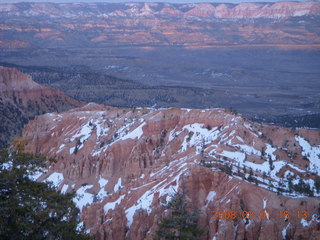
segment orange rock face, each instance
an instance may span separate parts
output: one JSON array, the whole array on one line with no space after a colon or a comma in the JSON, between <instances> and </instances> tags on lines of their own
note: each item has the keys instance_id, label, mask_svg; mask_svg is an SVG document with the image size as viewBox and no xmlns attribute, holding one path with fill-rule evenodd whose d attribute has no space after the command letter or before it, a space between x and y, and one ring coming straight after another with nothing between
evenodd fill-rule
<instances>
[{"instance_id":1,"label":"orange rock face","mask_svg":"<svg viewBox=\"0 0 320 240\"><path fill-rule=\"evenodd\" d=\"M46 114L38 117L25 127L23 135L27 141L26 151L41 153L57 159L56 163L50 167L38 180L51 180L61 192L76 191L80 197L74 200L81 211L81 218L86 229L98 239L153 239L158 228L158 221L164 214L161 202L164 198L168 201L173 193L185 188L188 202L201 210L199 225L205 232L201 239L316 239L319 235L320 193L319 189L320 159L320 132L313 130L295 130L259 124L245 119L240 115L221 109L196 110L186 109L122 109L93 104L58 114Z\"/></svg>"},{"instance_id":2,"label":"orange rock face","mask_svg":"<svg viewBox=\"0 0 320 240\"><path fill-rule=\"evenodd\" d=\"M1 98L7 101L13 102L12 95L16 96L20 100L17 100L26 104L27 101L39 101L40 106L45 103L40 98L53 98L60 99L60 105L65 105L69 104L75 106L81 106L82 104L77 101L66 96L60 91L43 85L38 84L32 80L31 76L23 73L16 69L12 68L8 68L0 66L0 90ZM59 108L59 106L56 107Z\"/></svg>"},{"instance_id":3,"label":"orange rock face","mask_svg":"<svg viewBox=\"0 0 320 240\"><path fill-rule=\"evenodd\" d=\"M71 108L84 105L83 104L65 95L61 91L42 85L40 85L33 81L29 75L25 74L14 68L8 68L0 66L0 118L1 122L0 131L0 147L3 147L14 136L19 136L23 126L29 119L33 119L34 116L48 112L59 111L64 111Z\"/></svg>"}]
</instances>

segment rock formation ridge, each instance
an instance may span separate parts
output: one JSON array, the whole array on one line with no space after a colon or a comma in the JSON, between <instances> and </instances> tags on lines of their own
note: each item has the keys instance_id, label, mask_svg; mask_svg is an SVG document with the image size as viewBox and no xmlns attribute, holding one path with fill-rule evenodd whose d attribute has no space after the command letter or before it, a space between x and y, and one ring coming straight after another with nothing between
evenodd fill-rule
<instances>
[{"instance_id":1,"label":"rock formation ridge","mask_svg":"<svg viewBox=\"0 0 320 240\"><path fill-rule=\"evenodd\" d=\"M31 119L32 119L37 115L49 112L62 111L82 105L83 104L65 95L60 91L46 86L35 83L30 76L23 73L16 69L3 67L0 66L0 118L1 122L0 131L0 147L4 147L14 136L20 136L23 125L27 123Z\"/></svg>"},{"instance_id":2,"label":"rock formation ridge","mask_svg":"<svg viewBox=\"0 0 320 240\"><path fill-rule=\"evenodd\" d=\"M201 239L317 239L319 235L320 193L319 185L320 163L320 131L301 129L296 130L254 123L236 113L221 109L209 109L205 110L172 108L166 109L121 109L91 103L83 107L58 114L52 113L39 116L25 127L23 135L27 141L26 150L49 155L57 159L57 163L53 165L38 180L52 180L61 192L76 191L81 197L74 200L81 210L81 218L87 230L98 239L153 239L160 218L164 210L160 200L169 200L172 193L181 190L182 186L186 189L187 199L192 205L201 209L199 225L206 231ZM217 218L214 211L234 211L238 214L236 219ZM255 216L250 219L243 219L241 215L245 211L252 211ZM283 218L283 211L289 211L290 219ZM304 219L300 213L308 214Z\"/></svg>"}]
</instances>

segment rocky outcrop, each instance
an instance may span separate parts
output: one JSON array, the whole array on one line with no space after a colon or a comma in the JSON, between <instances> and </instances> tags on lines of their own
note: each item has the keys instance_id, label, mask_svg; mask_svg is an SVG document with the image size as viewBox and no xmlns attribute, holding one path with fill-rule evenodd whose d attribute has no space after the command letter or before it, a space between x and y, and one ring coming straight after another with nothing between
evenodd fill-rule
<instances>
[{"instance_id":1,"label":"rocky outcrop","mask_svg":"<svg viewBox=\"0 0 320 240\"><path fill-rule=\"evenodd\" d=\"M87 230L98 239L153 239L159 220L164 213L161 201L170 199L171 194L184 189L189 203L201 210L199 226L205 230L202 239L315 239L319 234L320 198L319 180L320 168L320 131L300 129L296 130L264 125L252 122L235 113L221 109L196 110L188 109L123 109L93 104L58 114L47 114L37 117L25 127L23 135L27 141L26 150L57 158L57 162L48 168L47 172L37 179L53 181L61 192L76 191L80 197L73 199L81 211L81 218ZM249 210L251 215L246 220L245 215Z\"/></svg>"},{"instance_id":2,"label":"rocky outcrop","mask_svg":"<svg viewBox=\"0 0 320 240\"><path fill-rule=\"evenodd\" d=\"M40 85L34 82L29 75L24 74L18 70L13 68L0 67L0 114L1 124L0 129L0 147L4 147L14 136L20 136L23 125L29 120L32 119L37 115L55 111L64 111L71 108L82 105L83 104L65 95L60 91L46 86Z\"/></svg>"}]
</instances>

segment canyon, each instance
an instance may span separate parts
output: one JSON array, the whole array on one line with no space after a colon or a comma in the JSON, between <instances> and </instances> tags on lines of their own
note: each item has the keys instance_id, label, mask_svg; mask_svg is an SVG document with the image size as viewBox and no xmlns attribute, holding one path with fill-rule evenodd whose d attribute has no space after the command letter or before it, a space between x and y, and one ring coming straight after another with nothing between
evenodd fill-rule
<instances>
[{"instance_id":1,"label":"canyon","mask_svg":"<svg viewBox=\"0 0 320 240\"><path fill-rule=\"evenodd\" d=\"M209 109L165 108L119 108L93 103L84 104L67 97L59 91L32 82L31 77L15 69L1 67L1 76L2 100L33 116L59 108L71 109L64 112L53 112L37 116L24 127L22 138L26 140L25 151L47 156L57 160L34 177L39 181L51 181L61 193L76 192L77 196L73 200L80 211L80 218L85 229L97 239L154 239L160 219L167 214L162 201L169 201L174 193L184 191L188 204L200 210L199 227L204 230L203 239L317 239L319 234L320 216L320 130L291 129L257 123L249 120L234 111L217 108ZM8 130L18 128L22 115L15 115L11 123L17 125ZM235 218L228 218L230 212L235 213ZM27 110L28 103L34 111ZM250 217L245 217L246 212L250 212Z\"/></svg>"},{"instance_id":2,"label":"canyon","mask_svg":"<svg viewBox=\"0 0 320 240\"><path fill-rule=\"evenodd\" d=\"M38 181L52 181L61 192L75 191L80 197L73 199L80 209L83 226L97 239L154 239L159 220L164 213L163 200L170 200L171 195L178 191L185 190L188 202L201 210L199 224L205 232L201 239L317 239L319 235L320 218L320 132L316 130L296 129L296 130L264 125L250 121L238 114L222 109L187 109L117 108L91 103L84 106L61 113L50 113L36 117L25 126L22 136L27 140L26 150L56 158L57 162L49 167L46 172L39 177ZM239 214L237 219L214 218L214 211L234 211ZM251 219L243 219L240 214L244 211L252 211L255 217ZM290 218L286 219L281 216L280 211L290 211ZM306 211L307 215L304 219L298 216L298 211ZM271 214L266 217L260 217L266 211Z\"/></svg>"},{"instance_id":3,"label":"canyon","mask_svg":"<svg viewBox=\"0 0 320 240\"><path fill-rule=\"evenodd\" d=\"M319 128L320 3L315 1L305 2L250 3L231 4L227 3L172 4L166 3L29 3L0 4L0 148L5 146L16 136L26 142L25 151L56 159L32 178L38 181L51 182L62 194L73 192L77 194L73 201L78 208L82 227L97 240L112 239L154 239L162 218L171 214L164 206L177 192L184 193L188 204L199 211L198 225L204 232L200 239L248 239L318 239L320 234L320 130L310 128ZM294 126L298 128L281 127L277 125Z\"/></svg>"},{"instance_id":4,"label":"canyon","mask_svg":"<svg viewBox=\"0 0 320 240\"><path fill-rule=\"evenodd\" d=\"M35 3L0 4L0 61L3 66L14 67L32 75L33 80L39 83L49 85L80 101L101 103L117 107L174 107L207 108L219 107L236 109L250 119L292 127L302 127L319 128L319 78L320 74L319 33L319 2L281 2L277 3L252 3L230 4L209 3L203 4L137 3L71 3L67 4Z\"/></svg>"}]
</instances>

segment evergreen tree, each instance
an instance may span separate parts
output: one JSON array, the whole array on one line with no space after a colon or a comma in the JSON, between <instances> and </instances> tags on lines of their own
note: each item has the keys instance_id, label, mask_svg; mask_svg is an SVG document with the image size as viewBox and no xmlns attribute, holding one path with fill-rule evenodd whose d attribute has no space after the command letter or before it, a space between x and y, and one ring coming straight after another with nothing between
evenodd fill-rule
<instances>
[{"instance_id":1,"label":"evergreen tree","mask_svg":"<svg viewBox=\"0 0 320 240\"><path fill-rule=\"evenodd\" d=\"M271 172L274 168L273 162L269 154L268 157L268 161Z\"/></svg>"},{"instance_id":2,"label":"evergreen tree","mask_svg":"<svg viewBox=\"0 0 320 240\"><path fill-rule=\"evenodd\" d=\"M252 168L250 168L250 170L249 175L247 180L250 182L254 181L255 177L254 179L253 173L254 175Z\"/></svg>"},{"instance_id":3,"label":"evergreen tree","mask_svg":"<svg viewBox=\"0 0 320 240\"><path fill-rule=\"evenodd\" d=\"M198 220L199 212L191 207L186 203L185 194L177 192L172 196L171 200L167 203L165 203L165 208L171 212L169 217L162 218L159 225L159 230L155 233L157 234L156 239L182 240L194 240L199 239L202 234L203 234L203 230L198 227Z\"/></svg>"},{"instance_id":4,"label":"evergreen tree","mask_svg":"<svg viewBox=\"0 0 320 240\"><path fill-rule=\"evenodd\" d=\"M293 178L290 174L287 176L288 182L288 192L291 193L292 193L293 187L292 177Z\"/></svg>"},{"instance_id":5,"label":"evergreen tree","mask_svg":"<svg viewBox=\"0 0 320 240\"><path fill-rule=\"evenodd\" d=\"M293 190L300 193L305 194L311 197L313 196L313 192L311 188L310 190L310 186L309 184L304 182L305 181L300 178L298 184L294 184L293 186Z\"/></svg>"},{"instance_id":6,"label":"evergreen tree","mask_svg":"<svg viewBox=\"0 0 320 240\"><path fill-rule=\"evenodd\" d=\"M320 191L320 177L318 176L316 176L315 179L315 189L318 194Z\"/></svg>"},{"instance_id":7,"label":"evergreen tree","mask_svg":"<svg viewBox=\"0 0 320 240\"><path fill-rule=\"evenodd\" d=\"M62 194L56 191L55 187L50 183L38 182L33 180L31 177L45 166L45 158L22 152L23 148L18 146L15 150L0 150L0 239L55 239L90 239L90 237L84 233L84 230L77 230L77 221L78 211L73 202L74 193Z\"/></svg>"}]
</instances>

